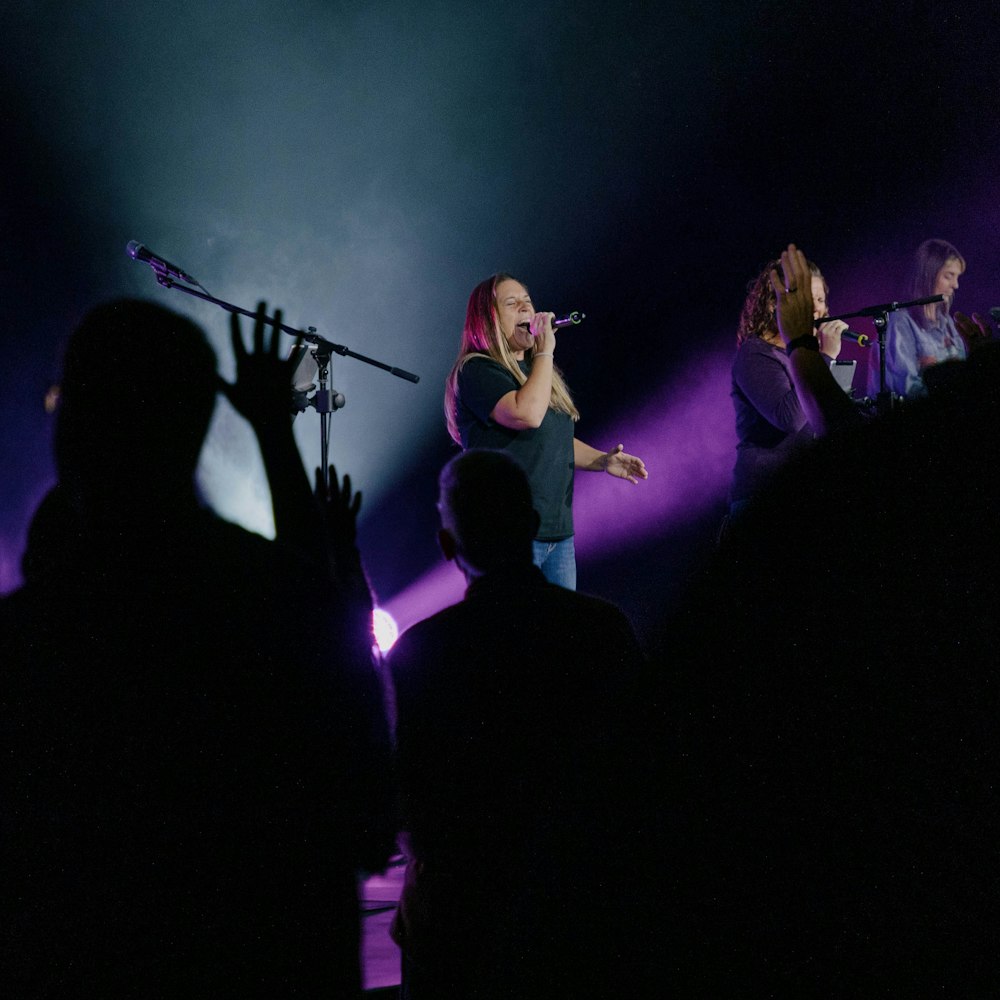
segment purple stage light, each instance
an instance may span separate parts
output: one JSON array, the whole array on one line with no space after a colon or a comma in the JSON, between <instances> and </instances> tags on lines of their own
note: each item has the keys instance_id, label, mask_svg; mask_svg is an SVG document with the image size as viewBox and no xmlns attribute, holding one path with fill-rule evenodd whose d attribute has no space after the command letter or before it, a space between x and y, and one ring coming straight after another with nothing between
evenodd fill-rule
<instances>
[{"instance_id":1,"label":"purple stage light","mask_svg":"<svg viewBox=\"0 0 1000 1000\"><path fill-rule=\"evenodd\" d=\"M395 620L401 633L414 624L463 599L466 583L464 577L454 564L444 562L431 569L407 588L389 600L379 604Z\"/></svg>"},{"instance_id":2,"label":"purple stage light","mask_svg":"<svg viewBox=\"0 0 1000 1000\"><path fill-rule=\"evenodd\" d=\"M377 607L373 610L372 619L372 629L376 644L380 652L384 654L390 650L398 638L400 631L398 626L392 615L381 607Z\"/></svg>"},{"instance_id":3,"label":"purple stage light","mask_svg":"<svg viewBox=\"0 0 1000 1000\"><path fill-rule=\"evenodd\" d=\"M733 412L729 396L733 350L721 349L698 356L697 367L690 366L636 411L613 420L614 432L581 433L585 439L611 446L621 440L627 451L643 458L651 477L635 487L603 475L581 473L576 476L574 510L577 552L585 557L597 557L609 550L624 551L699 516L707 507L724 501L734 462L736 441ZM401 630L462 599L466 582L454 564L440 564L381 606L396 619Z\"/></svg>"},{"instance_id":4,"label":"purple stage light","mask_svg":"<svg viewBox=\"0 0 1000 1000\"><path fill-rule=\"evenodd\" d=\"M698 517L707 507L724 501L735 459L736 439L730 389L733 349L720 349L700 356L637 411L624 413L609 423L615 430L590 436L584 428L580 434L597 447L609 448L621 441L626 451L644 459L650 477L636 486L613 481L607 476L580 474L576 475L574 509L577 554L596 557L612 549L620 551Z\"/></svg>"},{"instance_id":5,"label":"purple stage light","mask_svg":"<svg viewBox=\"0 0 1000 1000\"><path fill-rule=\"evenodd\" d=\"M16 589L23 582L20 570L20 562L21 558L20 547L3 537L0 541L0 594L5 594Z\"/></svg>"}]
</instances>

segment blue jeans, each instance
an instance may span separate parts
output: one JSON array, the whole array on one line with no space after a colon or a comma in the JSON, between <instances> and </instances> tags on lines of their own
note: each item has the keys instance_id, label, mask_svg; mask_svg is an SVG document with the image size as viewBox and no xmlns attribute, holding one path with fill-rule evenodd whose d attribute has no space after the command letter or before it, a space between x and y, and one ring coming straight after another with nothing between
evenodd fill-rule
<instances>
[{"instance_id":1,"label":"blue jeans","mask_svg":"<svg viewBox=\"0 0 1000 1000\"><path fill-rule=\"evenodd\" d=\"M563 540L551 542L533 540L533 563L541 569L546 580L570 590L576 590L576 567L574 538L571 536Z\"/></svg>"}]
</instances>

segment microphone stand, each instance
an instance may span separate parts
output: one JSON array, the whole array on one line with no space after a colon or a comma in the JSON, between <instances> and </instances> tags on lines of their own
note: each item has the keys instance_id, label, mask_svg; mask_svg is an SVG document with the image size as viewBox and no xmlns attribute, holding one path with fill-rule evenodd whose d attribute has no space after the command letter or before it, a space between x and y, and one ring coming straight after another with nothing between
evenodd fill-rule
<instances>
[{"instance_id":1,"label":"microphone stand","mask_svg":"<svg viewBox=\"0 0 1000 1000\"><path fill-rule=\"evenodd\" d=\"M309 327L307 333L313 336L313 346L309 351L317 366L317 380L318 386L312 397L301 400L307 393L293 390L293 408L298 412L303 412L308 406L312 406L320 416L320 446L324 485L328 488L329 466L328 462L331 419L334 412L347 404L344 396L336 390L328 387L328 379L332 350L335 346L315 334L315 328Z\"/></svg>"},{"instance_id":2,"label":"microphone stand","mask_svg":"<svg viewBox=\"0 0 1000 1000\"><path fill-rule=\"evenodd\" d=\"M311 400L299 407L293 400L293 406L300 411L312 404L320 416L320 432L321 468L324 486L329 488L329 459L330 425L333 412L346 404L343 395L328 388L328 376L330 361L333 353L353 358L414 383L420 382L418 375L350 350L346 346L333 343L318 335L314 326L305 331L280 323L269 317L263 317L266 324L313 345L312 352L317 364L318 389ZM217 298L205 291L194 288L180 281L157 261L149 260L157 281L164 288L172 288L215 305L231 313L257 319L255 312Z\"/></svg>"},{"instance_id":3,"label":"microphone stand","mask_svg":"<svg viewBox=\"0 0 1000 1000\"><path fill-rule=\"evenodd\" d=\"M861 317L871 317L877 332L879 356L879 388L876 398L876 413L880 415L887 413L898 403L898 397L886 389L886 330L889 313L910 307L935 303L943 301L944 295L933 295L905 302L892 302L866 307L857 311L832 317L824 317L823 322Z\"/></svg>"}]
</instances>

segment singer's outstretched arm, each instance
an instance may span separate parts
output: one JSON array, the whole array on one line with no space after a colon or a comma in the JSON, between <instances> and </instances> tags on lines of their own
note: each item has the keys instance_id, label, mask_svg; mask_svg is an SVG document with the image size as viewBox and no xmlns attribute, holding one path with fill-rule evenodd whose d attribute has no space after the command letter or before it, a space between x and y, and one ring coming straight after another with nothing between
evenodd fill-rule
<instances>
[{"instance_id":1,"label":"singer's outstretched arm","mask_svg":"<svg viewBox=\"0 0 1000 1000\"><path fill-rule=\"evenodd\" d=\"M639 458L624 452L623 445L619 444L609 452L602 452L574 437L573 445L574 451L574 466L585 471L602 471L635 484L641 479L648 479L648 474L643 461Z\"/></svg>"}]
</instances>

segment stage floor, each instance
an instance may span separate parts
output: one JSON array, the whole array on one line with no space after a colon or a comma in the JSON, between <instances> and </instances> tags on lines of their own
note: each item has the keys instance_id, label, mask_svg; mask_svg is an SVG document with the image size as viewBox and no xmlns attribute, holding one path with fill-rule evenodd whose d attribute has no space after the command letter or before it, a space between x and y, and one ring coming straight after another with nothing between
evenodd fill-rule
<instances>
[{"instance_id":1,"label":"stage floor","mask_svg":"<svg viewBox=\"0 0 1000 1000\"><path fill-rule=\"evenodd\" d=\"M365 990L380 990L396 987L400 984L400 951L389 935L389 929L402 887L405 866L401 857L393 859L384 875L373 876L362 883L361 895L362 917L362 976Z\"/></svg>"}]
</instances>

